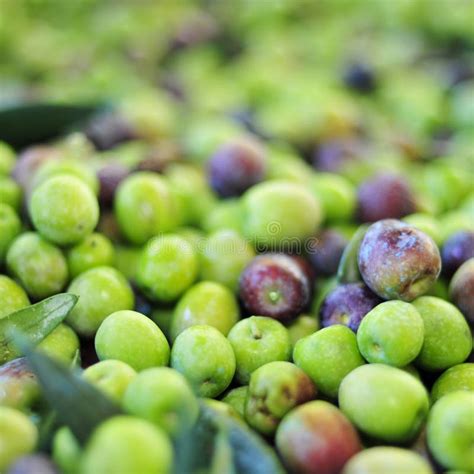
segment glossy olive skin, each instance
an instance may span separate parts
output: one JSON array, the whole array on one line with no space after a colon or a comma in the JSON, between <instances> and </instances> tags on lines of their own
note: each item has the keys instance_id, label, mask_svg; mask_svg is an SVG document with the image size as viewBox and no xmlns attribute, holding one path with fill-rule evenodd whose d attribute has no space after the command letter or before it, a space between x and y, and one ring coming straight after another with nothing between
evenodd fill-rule
<instances>
[{"instance_id":1,"label":"glossy olive skin","mask_svg":"<svg viewBox=\"0 0 474 474\"><path fill-rule=\"evenodd\" d=\"M227 391L221 399L222 403L226 403L236 411L242 418L244 417L245 403L248 391L248 385L244 385Z\"/></svg>"},{"instance_id":2,"label":"glossy olive skin","mask_svg":"<svg viewBox=\"0 0 474 474\"><path fill-rule=\"evenodd\" d=\"M300 314L309 301L310 293L310 288L308 280L301 268L290 256L283 254L265 254L254 258L243 272L240 279L239 290L240 298L249 313L267 316L280 320L287 320Z\"/></svg>"},{"instance_id":3,"label":"glossy olive skin","mask_svg":"<svg viewBox=\"0 0 474 474\"><path fill-rule=\"evenodd\" d=\"M288 413L279 426L276 435L276 445L285 465L290 472L296 474L338 474L347 461L354 455L361 450L361 443L356 430L340 410L327 402L317 400L302 405Z\"/></svg>"},{"instance_id":4,"label":"glossy olive skin","mask_svg":"<svg viewBox=\"0 0 474 474\"><path fill-rule=\"evenodd\" d=\"M2 265L9 247L15 238L21 232L21 222L19 217L13 208L7 204L0 203L0 265Z\"/></svg>"},{"instance_id":5,"label":"glossy olive skin","mask_svg":"<svg viewBox=\"0 0 474 474\"><path fill-rule=\"evenodd\" d=\"M0 309L0 319L8 315L29 305L30 303L28 296L23 288L11 278L0 274L0 300L2 303Z\"/></svg>"},{"instance_id":6,"label":"glossy olive skin","mask_svg":"<svg viewBox=\"0 0 474 474\"><path fill-rule=\"evenodd\" d=\"M461 390L474 392L474 363L463 363L454 366L442 373L437 379L433 385L431 392L431 399L432 403L436 402L437 400L450 393Z\"/></svg>"},{"instance_id":7,"label":"glossy olive skin","mask_svg":"<svg viewBox=\"0 0 474 474\"><path fill-rule=\"evenodd\" d=\"M236 378L239 383L244 384L248 384L252 373L260 367L274 361L288 361L291 357L291 345L288 330L278 321L272 318L259 316L252 316L243 319L235 324L228 335L228 339L232 346L235 355L236 363Z\"/></svg>"},{"instance_id":8,"label":"glossy olive skin","mask_svg":"<svg viewBox=\"0 0 474 474\"><path fill-rule=\"evenodd\" d=\"M321 275L327 277L336 274L340 259L345 248L348 242L346 238L340 233L334 230L325 230L309 242L308 257L317 275Z\"/></svg>"},{"instance_id":9,"label":"glossy olive skin","mask_svg":"<svg viewBox=\"0 0 474 474\"><path fill-rule=\"evenodd\" d=\"M25 358L17 358L0 366L0 406L7 406L21 410L29 410L39 398L40 394L40 390L38 381L36 377L29 367Z\"/></svg>"},{"instance_id":10,"label":"glossy olive skin","mask_svg":"<svg viewBox=\"0 0 474 474\"><path fill-rule=\"evenodd\" d=\"M357 428L363 433L378 440L393 444L410 442L419 434L429 410L429 397L425 387L421 382L404 370L382 364L365 364L355 369L345 377L340 386L338 396L339 407Z\"/></svg>"},{"instance_id":11,"label":"glossy olive skin","mask_svg":"<svg viewBox=\"0 0 474 474\"><path fill-rule=\"evenodd\" d=\"M244 236L260 248L268 248L272 249L281 248L286 249L298 244L315 233L323 217L320 202L309 190L297 183L284 180L262 182L252 187L242 196L243 228Z\"/></svg>"},{"instance_id":12,"label":"glossy olive skin","mask_svg":"<svg viewBox=\"0 0 474 474\"><path fill-rule=\"evenodd\" d=\"M2 448L0 452L0 468L1 472L5 472L12 463L22 456L30 453L35 449L38 439L38 431L36 427L29 417L16 409L4 406L0 406L0 444Z\"/></svg>"},{"instance_id":13,"label":"glossy olive skin","mask_svg":"<svg viewBox=\"0 0 474 474\"><path fill-rule=\"evenodd\" d=\"M58 474L59 472L57 468L50 459L46 455L42 453L38 453L25 456L18 459L8 470L8 474L28 474L32 473L39 474Z\"/></svg>"},{"instance_id":14,"label":"glossy olive skin","mask_svg":"<svg viewBox=\"0 0 474 474\"><path fill-rule=\"evenodd\" d=\"M99 215L99 207L96 197L89 187L80 179L70 175L58 175L48 179L33 190L29 204L29 212L34 225L42 236L59 245L69 245L77 243L91 233L98 223Z\"/></svg>"},{"instance_id":15,"label":"glossy olive skin","mask_svg":"<svg viewBox=\"0 0 474 474\"><path fill-rule=\"evenodd\" d=\"M401 368L405 367L417 357L421 350L424 340L424 323L421 316L412 304L396 300L392 300L380 304L366 315L363 319L357 333L357 341L359 350L365 359L370 363L381 363Z\"/></svg>"},{"instance_id":16,"label":"glossy olive skin","mask_svg":"<svg viewBox=\"0 0 474 474\"><path fill-rule=\"evenodd\" d=\"M134 297L133 292L129 284L123 275L114 268L105 266L93 268L81 274L72 281L68 288L68 292L78 295L80 303L78 303L68 315L67 321L79 335L86 336L91 336L95 334L104 319L109 315L115 311L126 310L131 310L134 305Z\"/></svg>"},{"instance_id":17,"label":"glossy olive skin","mask_svg":"<svg viewBox=\"0 0 474 474\"><path fill-rule=\"evenodd\" d=\"M347 67L343 75L343 81L347 87L361 93L368 93L372 92L376 89L377 81L375 72L370 65L362 62L354 62Z\"/></svg>"},{"instance_id":18,"label":"glossy olive skin","mask_svg":"<svg viewBox=\"0 0 474 474\"><path fill-rule=\"evenodd\" d=\"M259 182L264 178L266 171L266 157L264 149L258 142L249 140L241 140L223 145L210 159L208 165L208 173L210 186L220 197L226 197L239 196L245 191L253 185Z\"/></svg>"},{"instance_id":19,"label":"glossy olive skin","mask_svg":"<svg viewBox=\"0 0 474 474\"><path fill-rule=\"evenodd\" d=\"M126 390L122 405L126 412L150 421L173 437L178 437L193 426L199 414L199 407L198 402L190 386L183 375L174 370L167 367L154 367L142 371L131 381Z\"/></svg>"},{"instance_id":20,"label":"glossy olive skin","mask_svg":"<svg viewBox=\"0 0 474 474\"><path fill-rule=\"evenodd\" d=\"M401 218L416 211L414 197L409 187L404 178L398 176L385 174L373 177L361 184L358 190L358 207L357 214L360 222L375 222L382 219L395 218Z\"/></svg>"},{"instance_id":21,"label":"glossy olive skin","mask_svg":"<svg viewBox=\"0 0 474 474\"><path fill-rule=\"evenodd\" d=\"M460 231L450 236L444 243L441 252L443 274L450 278L462 264L469 259L474 257L474 232L464 231Z\"/></svg>"},{"instance_id":22,"label":"glossy olive skin","mask_svg":"<svg viewBox=\"0 0 474 474\"><path fill-rule=\"evenodd\" d=\"M85 135L95 146L98 150L107 150L121 143L134 139L136 136L134 129L127 119L115 112L111 113L106 113L94 118L87 126L85 130Z\"/></svg>"},{"instance_id":23,"label":"glossy olive skin","mask_svg":"<svg viewBox=\"0 0 474 474\"><path fill-rule=\"evenodd\" d=\"M197 395L201 397L207 397L214 398L221 394L230 384L235 373L236 365L235 356L230 342L214 327L206 325L195 325L188 328L178 335L173 345L171 355L171 367L184 375Z\"/></svg>"},{"instance_id":24,"label":"glossy olive skin","mask_svg":"<svg viewBox=\"0 0 474 474\"><path fill-rule=\"evenodd\" d=\"M452 304L440 298L429 296L418 297L412 304L423 318L424 326L424 339L422 348L415 362L416 366L426 371L438 371L447 369L465 361L472 352L473 340L469 326L461 312Z\"/></svg>"},{"instance_id":25,"label":"glossy olive skin","mask_svg":"<svg viewBox=\"0 0 474 474\"><path fill-rule=\"evenodd\" d=\"M474 258L471 258L460 267L454 275L451 281L449 289L450 299L458 308L463 314L471 325L474 324Z\"/></svg>"},{"instance_id":26,"label":"glossy olive skin","mask_svg":"<svg viewBox=\"0 0 474 474\"><path fill-rule=\"evenodd\" d=\"M316 388L311 379L297 366L289 362L275 361L264 365L254 371L251 376L245 406L245 419L253 428L266 435L273 435L285 414L295 407L313 399L316 395Z\"/></svg>"},{"instance_id":27,"label":"glossy olive skin","mask_svg":"<svg viewBox=\"0 0 474 474\"><path fill-rule=\"evenodd\" d=\"M365 285L362 283L347 283L349 284L340 285L329 292L323 301L320 309L321 325L327 327L336 324L343 324L347 326L355 332L357 332L359 326L364 316L376 306L383 301Z\"/></svg>"},{"instance_id":28,"label":"glossy olive skin","mask_svg":"<svg viewBox=\"0 0 474 474\"><path fill-rule=\"evenodd\" d=\"M198 258L192 245L185 238L172 234L152 238L143 249L137 263L136 282L147 297L155 301L170 302L179 298L192 284L197 277L198 269Z\"/></svg>"},{"instance_id":29,"label":"glossy olive skin","mask_svg":"<svg viewBox=\"0 0 474 474\"><path fill-rule=\"evenodd\" d=\"M106 265L114 265L115 251L113 246L109 239L102 234L98 233L92 233L78 244L68 250L67 255L67 260L70 278L74 278L80 274L94 267Z\"/></svg>"},{"instance_id":30,"label":"glossy olive skin","mask_svg":"<svg viewBox=\"0 0 474 474\"><path fill-rule=\"evenodd\" d=\"M434 404L429 415L427 425L427 441L430 451L437 462L447 469L458 470L469 472L474 472L474 458L472 454L472 445L474 441L474 393L465 391L456 391L444 396Z\"/></svg>"},{"instance_id":31,"label":"glossy olive skin","mask_svg":"<svg viewBox=\"0 0 474 474\"><path fill-rule=\"evenodd\" d=\"M22 191L20 187L12 178L5 176L0 175L0 204L6 204L10 206L17 211L19 212L22 198Z\"/></svg>"},{"instance_id":32,"label":"glossy olive skin","mask_svg":"<svg viewBox=\"0 0 474 474\"><path fill-rule=\"evenodd\" d=\"M367 231L360 246L358 256L358 264L361 275L368 287L383 299L400 299L406 301L411 301L429 290L438 277L441 270L441 260L438 248L431 238L416 228L393 219L385 219L372 224Z\"/></svg>"},{"instance_id":33,"label":"glossy olive skin","mask_svg":"<svg viewBox=\"0 0 474 474\"><path fill-rule=\"evenodd\" d=\"M36 170L43 164L51 160L56 160L61 157L59 150L58 150L52 146L44 145L36 145L28 148L21 153L16 161L12 171L12 176L20 185L25 193L26 194L30 193L32 181Z\"/></svg>"},{"instance_id":34,"label":"glossy olive skin","mask_svg":"<svg viewBox=\"0 0 474 474\"><path fill-rule=\"evenodd\" d=\"M312 379L320 393L329 398L333 399L337 397L340 385L344 378L355 369L365 363L358 348L356 336L350 329L343 325L334 325L322 329L298 341L293 351L293 359L295 364L303 370Z\"/></svg>"},{"instance_id":35,"label":"glossy olive skin","mask_svg":"<svg viewBox=\"0 0 474 474\"><path fill-rule=\"evenodd\" d=\"M390 446L378 446L366 449L349 460L349 461L344 467L342 474L375 474L379 473L390 474L412 473L421 474L433 474L430 464L419 454L411 450Z\"/></svg>"},{"instance_id":36,"label":"glossy olive skin","mask_svg":"<svg viewBox=\"0 0 474 474\"><path fill-rule=\"evenodd\" d=\"M240 276L243 270L255 255L253 248L246 240L233 230L227 229L223 229L209 235L207 239L202 244L198 242L201 251L199 256L200 272L201 279L218 282L226 286L234 292L237 290Z\"/></svg>"},{"instance_id":37,"label":"glossy olive skin","mask_svg":"<svg viewBox=\"0 0 474 474\"><path fill-rule=\"evenodd\" d=\"M99 188L99 183L96 174L86 161L75 158L63 158L59 160L50 160L40 166L33 176L32 189L34 189L48 179L52 177L65 174L78 178L91 189L96 196Z\"/></svg>"},{"instance_id":38,"label":"glossy olive skin","mask_svg":"<svg viewBox=\"0 0 474 474\"><path fill-rule=\"evenodd\" d=\"M330 140L322 143L315 151L313 157L313 166L318 170L325 172L338 173L348 165L359 160L363 151L363 146L357 141L349 139L339 139L337 140Z\"/></svg>"},{"instance_id":39,"label":"glossy olive skin","mask_svg":"<svg viewBox=\"0 0 474 474\"><path fill-rule=\"evenodd\" d=\"M142 171L133 174L124 179L117 188L114 199L115 215L121 231L128 241L136 245L141 245L147 242L150 238L172 229L174 225L173 218L173 198L167 181L155 173Z\"/></svg>"},{"instance_id":40,"label":"glossy olive skin","mask_svg":"<svg viewBox=\"0 0 474 474\"><path fill-rule=\"evenodd\" d=\"M128 310L121 310L113 313L106 317L100 326L95 337L95 349L100 360L114 359L123 361L138 372L151 367L169 365L170 347L164 335L157 325L143 314Z\"/></svg>"},{"instance_id":41,"label":"glossy olive skin","mask_svg":"<svg viewBox=\"0 0 474 474\"><path fill-rule=\"evenodd\" d=\"M55 245L51 243L39 234L34 232L25 232L17 237L11 244L7 253L6 259L7 267L11 275L18 279L29 295L34 299L42 299L60 292L64 287L68 280L68 270L66 260L61 250Z\"/></svg>"},{"instance_id":42,"label":"glossy olive skin","mask_svg":"<svg viewBox=\"0 0 474 474\"><path fill-rule=\"evenodd\" d=\"M163 431L146 420L124 415L120 415L108 419L99 425L90 438L81 457L81 471L85 473L126 472L152 472L165 474L170 472L173 462L173 455L171 442Z\"/></svg>"},{"instance_id":43,"label":"glossy olive skin","mask_svg":"<svg viewBox=\"0 0 474 474\"><path fill-rule=\"evenodd\" d=\"M110 206L113 202L117 188L124 179L130 174L130 170L124 165L118 162L111 162L106 164L98 170L97 175L99 182L99 202L105 206Z\"/></svg>"},{"instance_id":44,"label":"glossy olive skin","mask_svg":"<svg viewBox=\"0 0 474 474\"><path fill-rule=\"evenodd\" d=\"M202 324L213 326L219 330L222 334L227 335L238 320L240 316L239 308L234 294L226 287L218 283L206 281L202 281L192 286L179 300L174 309L169 328L169 333L173 341L179 334L190 326Z\"/></svg>"}]
</instances>

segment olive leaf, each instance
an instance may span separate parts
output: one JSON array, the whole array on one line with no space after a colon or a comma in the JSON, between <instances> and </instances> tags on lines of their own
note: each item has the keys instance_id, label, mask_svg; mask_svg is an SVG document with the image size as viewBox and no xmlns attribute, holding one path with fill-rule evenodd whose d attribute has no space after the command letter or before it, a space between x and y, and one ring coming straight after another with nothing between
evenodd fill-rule
<instances>
[{"instance_id":1,"label":"olive leaf","mask_svg":"<svg viewBox=\"0 0 474 474\"><path fill-rule=\"evenodd\" d=\"M15 343L22 351L27 360L30 367L37 377L44 396L57 415L58 422L68 426L79 442L84 444L98 425L107 419L121 413L120 409L108 398L92 385L84 380L77 369L72 369L34 349L33 345L23 335L15 334Z\"/></svg>"},{"instance_id":2,"label":"olive leaf","mask_svg":"<svg viewBox=\"0 0 474 474\"><path fill-rule=\"evenodd\" d=\"M363 224L358 228L345 248L340 260L337 272L337 279L339 283L353 283L361 281L358 265L358 253L360 245L369 225Z\"/></svg>"},{"instance_id":3,"label":"olive leaf","mask_svg":"<svg viewBox=\"0 0 474 474\"><path fill-rule=\"evenodd\" d=\"M76 124L82 122L100 110L104 106L100 104L83 105L79 104L66 104L40 103L38 104L21 104L0 110L0 140L5 141L15 148L19 148L54 138L65 132Z\"/></svg>"},{"instance_id":4,"label":"olive leaf","mask_svg":"<svg viewBox=\"0 0 474 474\"><path fill-rule=\"evenodd\" d=\"M59 325L66 317L72 309L78 300L77 296L66 293L53 296L33 305L27 307L12 313L0 320L0 365L21 355L14 343L12 331L16 331L25 335L31 343L35 345L39 343Z\"/></svg>"},{"instance_id":5,"label":"olive leaf","mask_svg":"<svg viewBox=\"0 0 474 474\"><path fill-rule=\"evenodd\" d=\"M250 429L243 423L232 417L201 403L201 412L195 427L178 440L176 447L176 454L175 473L195 474L204 471L214 474L265 474L269 473L276 474L283 474L285 471L274 451L259 435Z\"/></svg>"},{"instance_id":6,"label":"olive leaf","mask_svg":"<svg viewBox=\"0 0 474 474\"><path fill-rule=\"evenodd\" d=\"M55 411L50 409L42 415L39 422L38 427L38 441L37 446L39 450L45 451L49 449L53 438L54 433L59 427L57 419L57 415Z\"/></svg>"},{"instance_id":7,"label":"olive leaf","mask_svg":"<svg viewBox=\"0 0 474 474\"><path fill-rule=\"evenodd\" d=\"M214 452L212 458L210 472L209 474L236 474L232 457L233 457L232 448L229 436L229 431L226 426L221 426L216 436L214 446Z\"/></svg>"}]
</instances>

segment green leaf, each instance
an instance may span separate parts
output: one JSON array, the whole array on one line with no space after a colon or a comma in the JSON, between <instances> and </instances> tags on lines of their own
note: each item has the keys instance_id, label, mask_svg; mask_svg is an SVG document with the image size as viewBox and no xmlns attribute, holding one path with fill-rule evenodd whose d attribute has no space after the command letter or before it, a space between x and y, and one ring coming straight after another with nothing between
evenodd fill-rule
<instances>
[{"instance_id":1,"label":"green leaf","mask_svg":"<svg viewBox=\"0 0 474 474\"><path fill-rule=\"evenodd\" d=\"M244 474L283 474L285 471L274 451L259 435L250 429L244 423L201 403L201 414L193 430L178 440L176 447L176 453L175 473L180 474L184 472L188 474L195 474L203 472L231 474L235 473Z\"/></svg>"},{"instance_id":2,"label":"green leaf","mask_svg":"<svg viewBox=\"0 0 474 474\"><path fill-rule=\"evenodd\" d=\"M214 448L211 464L210 474L236 474L234 466L232 448L229 437L229 432L227 427L221 427L218 432L215 439Z\"/></svg>"},{"instance_id":3,"label":"green leaf","mask_svg":"<svg viewBox=\"0 0 474 474\"><path fill-rule=\"evenodd\" d=\"M369 225L363 224L356 231L342 254L337 273L337 279L339 283L353 283L361 281L358 265L358 253L360 245Z\"/></svg>"},{"instance_id":4,"label":"green leaf","mask_svg":"<svg viewBox=\"0 0 474 474\"><path fill-rule=\"evenodd\" d=\"M15 342L21 349L26 358L31 369L37 376L45 398L57 414L57 418L60 423L68 426L81 444L85 444L96 427L105 420L121 413L119 408L96 388L82 378L78 370L72 370L66 366L38 351L23 337L15 336Z\"/></svg>"},{"instance_id":5,"label":"green leaf","mask_svg":"<svg viewBox=\"0 0 474 474\"><path fill-rule=\"evenodd\" d=\"M86 105L74 104L23 104L5 109L0 110L0 140L4 141L16 148L24 147L36 143L48 140L56 137L68 130L74 125L85 120L100 110L103 106L99 104Z\"/></svg>"},{"instance_id":6,"label":"green leaf","mask_svg":"<svg viewBox=\"0 0 474 474\"><path fill-rule=\"evenodd\" d=\"M37 446L39 450L44 451L49 449L55 432L59 427L57 420L57 415L55 411L50 409L40 417L40 421L38 427L38 441Z\"/></svg>"},{"instance_id":7,"label":"green leaf","mask_svg":"<svg viewBox=\"0 0 474 474\"><path fill-rule=\"evenodd\" d=\"M63 321L77 302L78 297L67 293L63 293L48 298L40 302L17 311L1 319L0 320L0 365L21 355L14 343L12 331L17 331L27 336L29 341L35 345L39 343Z\"/></svg>"}]
</instances>

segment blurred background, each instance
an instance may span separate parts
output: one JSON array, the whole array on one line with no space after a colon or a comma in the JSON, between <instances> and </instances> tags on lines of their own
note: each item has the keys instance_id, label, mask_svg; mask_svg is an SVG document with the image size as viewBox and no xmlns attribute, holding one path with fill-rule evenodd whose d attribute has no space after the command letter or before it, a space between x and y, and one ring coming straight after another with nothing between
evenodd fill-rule
<instances>
[{"instance_id":1,"label":"blurred background","mask_svg":"<svg viewBox=\"0 0 474 474\"><path fill-rule=\"evenodd\" d=\"M474 1L468 0L271 0L146 1L78 0L65 1L31 0L0 0L0 105L4 107L24 102L112 104L127 121L135 137L152 142L171 137L188 160L203 163L219 143L242 132L253 133L273 144L276 154L297 155L318 169L343 173L356 183L374 169L398 169L408 163L449 156L456 167L472 166L474 107ZM107 140L97 147L108 148Z\"/></svg>"}]
</instances>

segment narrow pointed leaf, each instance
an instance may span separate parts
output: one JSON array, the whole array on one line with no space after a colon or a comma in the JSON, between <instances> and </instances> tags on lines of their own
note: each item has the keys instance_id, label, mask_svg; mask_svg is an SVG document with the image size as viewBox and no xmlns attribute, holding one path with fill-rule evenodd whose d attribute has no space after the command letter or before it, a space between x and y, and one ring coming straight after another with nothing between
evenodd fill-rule
<instances>
[{"instance_id":1,"label":"narrow pointed leaf","mask_svg":"<svg viewBox=\"0 0 474 474\"><path fill-rule=\"evenodd\" d=\"M204 404L201 404L201 415L194 428L190 432L177 442L177 462L175 466L175 473L197 474L203 472L217 473L218 468L223 466L224 459L228 464L222 472L226 474L234 473L245 474L283 474L285 471L274 451L259 435L250 429L243 423Z\"/></svg>"},{"instance_id":2,"label":"narrow pointed leaf","mask_svg":"<svg viewBox=\"0 0 474 474\"><path fill-rule=\"evenodd\" d=\"M5 141L16 148L20 148L57 137L78 123L82 122L96 113L104 106L100 104L67 104L40 103L36 104L22 104L0 110L0 140Z\"/></svg>"},{"instance_id":3,"label":"narrow pointed leaf","mask_svg":"<svg viewBox=\"0 0 474 474\"><path fill-rule=\"evenodd\" d=\"M360 245L369 225L364 224L359 227L346 247L342 255L337 272L337 279L339 283L353 283L361 281L358 265L358 253Z\"/></svg>"},{"instance_id":4,"label":"narrow pointed leaf","mask_svg":"<svg viewBox=\"0 0 474 474\"><path fill-rule=\"evenodd\" d=\"M84 444L97 426L105 420L121 413L119 408L96 388L82 378L78 370L72 370L66 366L38 351L23 337L16 336L15 341L27 359L32 370L37 376L45 398L57 414L58 421L62 424L67 425L80 443Z\"/></svg>"},{"instance_id":5,"label":"narrow pointed leaf","mask_svg":"<svg viewBox=\"0 0 474 474\"><path fill-rule=\"evenodd\" d=\"M214 446L214 451L211 464L210 474L236 474L233 461L233 452L229 437L229 433L227 427L221 427L216 436Z\"/></svg>"},{"instance_id":6,"label":"narrow pointed leaf","mask_svg":"<svg viewBox=\"0 0 474 474\"><path fill-rule=\"evenodd\" d=\"M62 322L73 308L77 301L77 296L67 293L63 293L48 298L40 302L17 311L1 319L0 320L0 364L21 356L13 340L12 330L24 334L33 345L38 344Z\"/></svg>"}]
</instances>

